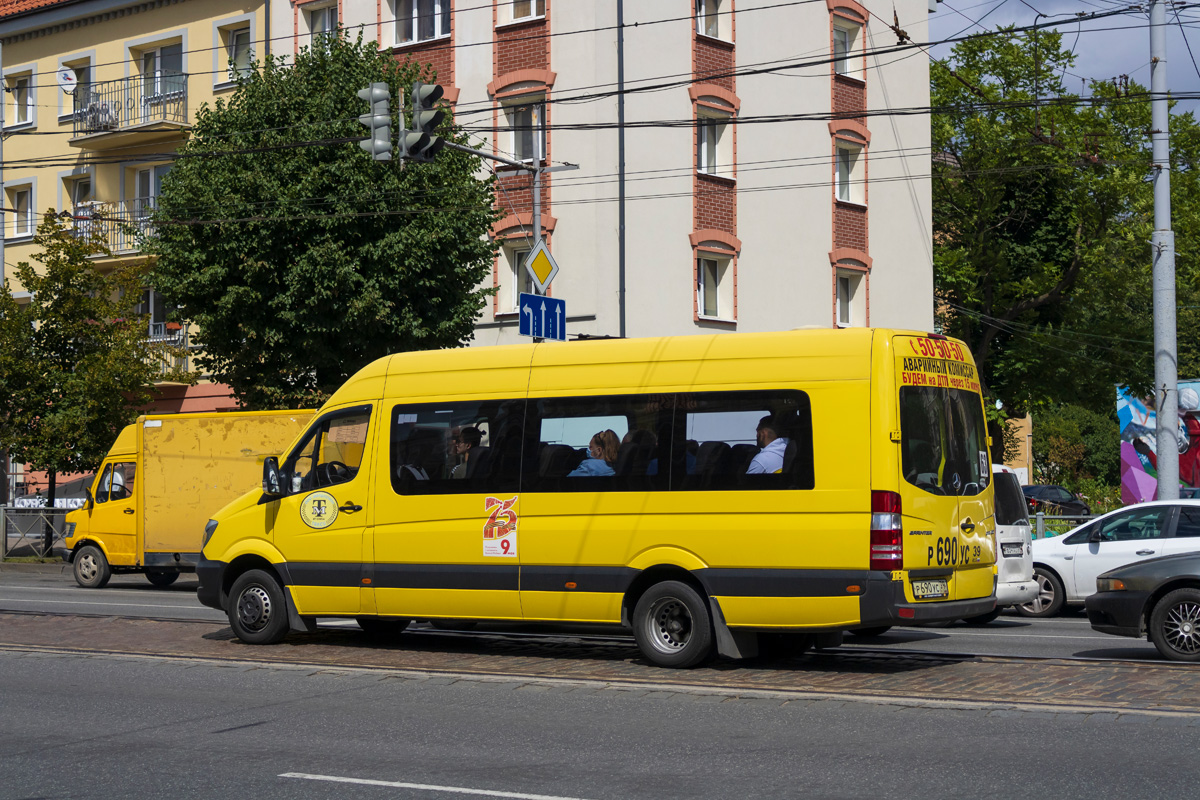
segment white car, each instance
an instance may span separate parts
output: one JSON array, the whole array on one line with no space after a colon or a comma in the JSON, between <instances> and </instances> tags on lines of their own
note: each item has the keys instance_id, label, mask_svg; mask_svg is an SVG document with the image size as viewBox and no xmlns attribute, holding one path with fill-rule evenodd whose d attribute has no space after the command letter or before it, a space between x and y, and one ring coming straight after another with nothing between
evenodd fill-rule
<instances>
[{"instance_id":1,"label":"white car","mask_svg":"<svg viewBox=\"0 0 1200 800\"><path fill-rule=\"evenodd\" d=\"M1033 541L1033 560L1039 594L1030 602L1018 607L1023 616L1043 617L1056 615L1065 604L1082 605L1087 597L1097 591L1096 578L1109 570L1145 559L1181 553L1200 552L1200 499L1148 502L1116 510L1088 522L1066 535Z\"/></svg>"},{"instance_id":2,"label":"white car","mask_svg":"<svg viewBox=\"0 0 1200 800\"><path fill-rule=\"evenodd\" d=\"M1034 577L1031 530L1025 498L1017 475L1009 468L994 464L993 477L998 554L996 594L997 608L988 619L976 617L975 622L989 621L997 616L1001 608L1029 603L1038 597L1039 587Z\"/></svg>"}]
</instances>

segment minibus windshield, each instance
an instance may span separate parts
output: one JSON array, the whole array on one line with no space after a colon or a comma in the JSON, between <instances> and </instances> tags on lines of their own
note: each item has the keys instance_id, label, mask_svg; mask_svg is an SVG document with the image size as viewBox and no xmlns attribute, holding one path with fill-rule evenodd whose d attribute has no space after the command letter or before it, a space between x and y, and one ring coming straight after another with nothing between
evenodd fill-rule
<instances>
[{"instance_id":1,"label":"minibus windshield","mask_svg":"<svg viewBox=\"0 0 1200 800\"><path fill-rule=\"evenodd\" d=\"M979 494L987 487L990 476L986 439L986 428L979 394L966 390L921 386L904 386L899 390L901 426L902 470L906 481L932 494L965 496Z\"/></svg>"}]
</instances>

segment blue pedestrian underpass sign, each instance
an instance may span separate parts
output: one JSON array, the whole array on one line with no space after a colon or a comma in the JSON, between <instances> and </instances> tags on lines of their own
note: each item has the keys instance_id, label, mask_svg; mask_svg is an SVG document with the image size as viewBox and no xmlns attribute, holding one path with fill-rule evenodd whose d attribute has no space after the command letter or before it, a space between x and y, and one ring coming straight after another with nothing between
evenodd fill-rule
<instances>
[{"instance_id":1,"label":"blue pedestrian underpass sign","mask_svg":"<svg viewBox=\"0 0 1200 800\"><path fill-rule=\"evenodd\" d=\"M565 300L528 293L520 293L519 298L520 319L519 324L519 335L562 341L566 341L566 305Z\"/></svg>"}]
</instances>

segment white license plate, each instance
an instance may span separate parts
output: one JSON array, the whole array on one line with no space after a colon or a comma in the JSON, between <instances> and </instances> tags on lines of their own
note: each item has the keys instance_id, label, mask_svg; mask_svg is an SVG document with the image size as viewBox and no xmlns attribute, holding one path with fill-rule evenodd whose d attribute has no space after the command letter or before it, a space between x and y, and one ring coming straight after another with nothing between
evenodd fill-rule
<instances>
[{"instance_id":1,"label":"white license plate","mask_svg":"<svg viewBox=\"0 0 1200 800\"><path fill-rule=\"evenodd\" d=\"M936 579L934 580L913 581L912 586L912 590L914 598L919 599L926 599L943 598L948 596L948 582L944 579Z\"/></svg>"},{"instance_id":2,"label":"white license plate","mask_svg":"<svg viewBox=\"0 0 1200 800\"><path fill-rule=\"evenodd\" d=\"M1022 543L1002 543L1002 553L1004 557L1019 557L1023 554L1024 546Z\"/></svg>"}]
</instances>

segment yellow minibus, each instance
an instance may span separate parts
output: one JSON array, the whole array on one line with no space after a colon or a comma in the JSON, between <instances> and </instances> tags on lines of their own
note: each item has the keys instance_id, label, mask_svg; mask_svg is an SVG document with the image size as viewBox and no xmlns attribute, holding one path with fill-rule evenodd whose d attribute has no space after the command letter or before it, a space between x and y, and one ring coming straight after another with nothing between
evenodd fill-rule
<instances>
[{"instance_id":1,"label":"yellow minibus","mask_svg":"<svg viewBox=\"0 0 1200 800\"><path fill-rule=\"evenodd\" d=\"M274 643L291 631L314 630L316 617L353 617L368 632L402 631L414 618L457 624L471 620L621 624L630 627L646 660L663 666L690 667L717 653L735 658L754 654L761 633L792 633L823 645L840 642L841 632L986 615L994 606L996 548L988 441L976 369L964 344L939 335L878 328L552 343L388 355L363 369L338 389L281 459L264 462L263 488L227 505L208 522L198 572L200 601L227 612L234 634L248 643Z\"/></svg>"}]
</instances>

